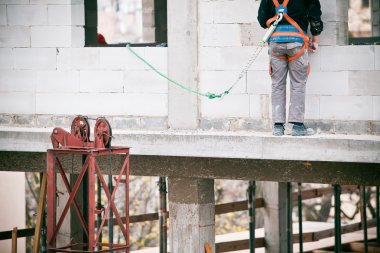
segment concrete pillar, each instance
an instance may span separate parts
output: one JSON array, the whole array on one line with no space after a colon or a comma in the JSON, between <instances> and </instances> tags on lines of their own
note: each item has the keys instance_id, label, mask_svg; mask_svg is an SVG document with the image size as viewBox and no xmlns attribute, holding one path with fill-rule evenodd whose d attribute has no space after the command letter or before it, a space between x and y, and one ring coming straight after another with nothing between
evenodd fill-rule
<instances>
[{"instance_id":1,"label":"concrete pillar","mask_svg":"<svg viewBox=\"0 0 380 253\"><path fill-rule=\"evenodd\" d=\"M148 42L152 43L155 42L155 25L154 18L155 14L154 5L154 0L143 0L142 3L142 9L143 35L143 39L144 43L148 43Z\"/></svg>"},{"instance_id":2,"label":"concrete pillar","mask_svg":"<svg viewBox=\"0 0 380 253\"><path fill-rule=\"evenodd\" d=\"M265 233L266 249L265 253L289 253L292 248L292 242L288 243L287 236L288 232L287 227L287 218L288 214L287 207L287 203L288 199L287 194L287 183L277 182L263 182L263 197L265 202L264 225Z\"/></svg>"},{"instance_id":3,"label":"concrete pillar","mask_svg":"<svg viewBox=\"0 0 380 253\"><path fill-rule=\"evenodd\" d=\"M349 1L333 0L321 0L322 14L322 19L324 23L324 31L322 34L320 44L323 45L348 45L348 15Z\"/></svg>"},{"instance_id":4,"label":"concrete pillar","mask_svg":"<svg viewBox=\"0 0 380 253\"><path fill-rule=\"evenodd\" d=\"M197 27L198 23L198 9L197 0L168 0L167 4L168 26L168 74L173 79L187 87L194 89L198 89L198 31ZM183 90L176 86L169 85L169 96L168 100L169 110L169 126L174 129L196 129L198 125L198 99L196 95Z\"/></svg>"},{"instance_id":5,"label":"concrete pillar","mask_svg":"<svg viewBox=\"0 0 380 253\"><path fill-rule=\"evenodd\" d=\"M169 192L170 232L170 252L183 253L205 253L205 243L209 243L213 248L212 252L215 252L215 212L214 189L214 179L177 178L169 178L168 184L169 188Z\"/></svg>"},{"instance_id":6,"label":"concrete pillar","mask_svg":"<svg viewBox=\"0 0 380 253\"><path fill-rule=\"evenodd\" d=\"M380 36L380 1L378 0L371 0L371 12L372 30L372 35L373 37L377 37Z\"/></svg>"}]
</instances>

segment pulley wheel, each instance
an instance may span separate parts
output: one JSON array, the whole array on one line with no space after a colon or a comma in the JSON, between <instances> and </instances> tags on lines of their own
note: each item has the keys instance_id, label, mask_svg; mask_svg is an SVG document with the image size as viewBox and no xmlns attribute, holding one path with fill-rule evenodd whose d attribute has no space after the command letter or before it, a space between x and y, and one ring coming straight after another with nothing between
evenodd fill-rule
<instances>
[{"instance_id":1,"label":"pulley wheel","mask_svg":"<svg viewBox=\"0 0 380 253\"><path fill-rule=\"evenodd\" d=\"M104 147L109 148L111 147L112 130L109 121L104 118L98 118L96 121L96 123L94 129L95 135L103 141Z\"/></svg>"},{"instance_id":2,"label":"pulley wheel","mask_svg":"<svg viewBox=\"0 0 380 253\"><path fill-rule=\"evenodd\" d=\"M84 142L88 142L89 141L90 133L90 128L89 124L87 120L84 116L76 116L72 122L71 127L71 134L75 136Z\"/></svg>"}]
</instances>

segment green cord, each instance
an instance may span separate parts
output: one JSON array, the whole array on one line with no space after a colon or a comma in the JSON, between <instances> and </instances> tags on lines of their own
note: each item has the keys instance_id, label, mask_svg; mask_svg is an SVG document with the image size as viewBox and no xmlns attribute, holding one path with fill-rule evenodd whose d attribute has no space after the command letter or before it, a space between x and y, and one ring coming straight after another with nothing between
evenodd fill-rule
<instances>
[{"instance_id":1,"label":"green cord","mask_svg":"<svg viewBox=\"0 0 380 253\"><path fill-rule=\"evenodd\" d=\"M209 92L205 93L199 92L199 91L183 85L172 79L164 74L158 70L151 64L138 54L131 48L129 44L126 45L126 46L128 50L132 53L143 62L148 66L155 72L162 77L166 79L170 82L187 91L191 93L193 93L197 95L206 97L210 99L221 98L225 95L229 94L230 90L232 87L228 90L227 90L222 93L211 93Z\"/></svg>"}]
</instances>

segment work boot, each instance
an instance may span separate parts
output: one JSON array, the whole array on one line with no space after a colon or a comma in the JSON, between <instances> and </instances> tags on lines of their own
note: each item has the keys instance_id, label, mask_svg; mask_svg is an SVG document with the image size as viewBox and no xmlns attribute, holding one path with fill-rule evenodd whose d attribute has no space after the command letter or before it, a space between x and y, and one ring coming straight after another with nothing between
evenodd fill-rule
<instances>
[{"instance_id":1,"label":"work boot","mask_svg":"<svg viewBox=\"0 0 380 253\"><path fill-rule=\"evenodd\" d=\"M315 133L315 132L312 128L308 128L302 123L296 123L293 125L292 132L292 136L307 136L314 135Z\"/></svg>"},{"instance_id":2,"label":"work boot","mask_svg":"<svg viewBox=\"0 0 380 253\"><path fill-rule=\"evenodd\" d=\"M284 124L280 123L275 123L273 129L273 135L276 136L280 136L284 135Z\"/></svg>"}]
</instances>

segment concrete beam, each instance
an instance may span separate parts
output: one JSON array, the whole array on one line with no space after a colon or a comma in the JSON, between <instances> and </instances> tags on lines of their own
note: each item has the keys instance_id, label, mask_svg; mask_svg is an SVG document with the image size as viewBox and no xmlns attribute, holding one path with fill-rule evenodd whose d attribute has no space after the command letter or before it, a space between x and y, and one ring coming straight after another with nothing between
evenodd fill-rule
<instances>
[{"instance_id":1,"label":"concrete beam","mask_svg":"<svg viewBox=\"0 0 380 253\"><path fill-rule=\"evenodd\" d=\"M313 161L272 160L254 159L220 158L189 157L171 156L155 156L131 155L131 174L141 176L159 176L199 178L212 178L261 181L297 182L314 183L341 184L373 185L377 185L380 180L380 163L329 162ZM16 152L0 151L0 171L43 171L46 167L46 153L40 152ZM77 156L66 156L62 161L63 167L69 172L77 173L81 163L81 157ZM116 174L116 169L120 168L122 160L120 156L111 158L114 174ZM97 159L101 168L107 168L106 172L108 172L109 159Z\"/></svg>"},{"instance_id":2,"label":"concrete beam","mask_svg":"<svg viewBox=\"0 0 380 253\"><path fill-rule=\"evenodd\" d=\"M275 137L268 133L240 132L186 131L131 131L113 130L114 139L111 145L126 146L131 146L131 154L136 155L197 157L231 158L273 160L314 161L380 163L380 136L366 135L332 135L320 134L308 137L295 137L289 136ZM0 151L13 151L44 152L51 147L50 136L52 129L38 128L14 128L0 127Z\"/></svg>"}]
</instances>

